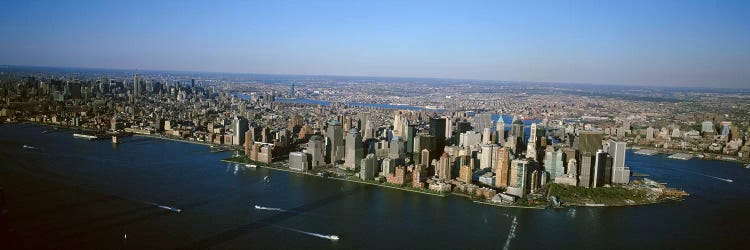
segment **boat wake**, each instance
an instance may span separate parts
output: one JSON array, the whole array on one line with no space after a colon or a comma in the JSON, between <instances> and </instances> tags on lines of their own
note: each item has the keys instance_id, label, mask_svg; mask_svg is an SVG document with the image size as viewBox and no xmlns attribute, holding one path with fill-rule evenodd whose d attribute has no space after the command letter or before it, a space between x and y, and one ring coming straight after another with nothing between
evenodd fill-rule
<instances>
[{"instance_id":1,"label":"boat wake","mask_svg":"<svg viewBox=\"0 0 750 250\"><path fill-rule=\"evenodd\" d=\"M262 210L275 211L286 212L288 211L280 208L262 207L264 206L255 205L254 208L258 210Z\"/></svg>"},{"instance_id":2,"label":"boat wake","mask_svg":"<svg viewBox=\"0 0 750 250\"><path fill-rule=\"evenodd\" d=\"M697 172L685 171L687 172L703 176L719 180L724 181L730 183L734 182L733 181L732 179L722 178L714 176L698 173Z\"/></svg>"},{"instance_id":3,"label":"boat wake","mask_svg":"<svg viewBox=\"0 0 750 250\"><path fill-rule=\"evenodd\" d=\"M505 250L509 249L510 244L511 240L515 238L516 236L515 231L517 227L518 223L517 221L517 217L514 217L511 225L509 233L506 240L505 244L503 248Z\"/></svg>"},{"instance_id":4,"label":"boat wake","mask_svg":"<svg viewBox=\"0 0 750 250\"><path fill-rule=\"evenodd\" d=\"M328 235L310 232L300 230L286 227L276 225L272 225L274 226L283 229L308 235L317 237L334 241L338 241L340 239L338 235Z\"/></svg>"},{"instance_id":5,"label":"boat wake","mask_svg":"<svg viewBox=\"0 0 750 250\"><path fill-rule=\"evenodd\" d=\"M173 207L162 205L150 202L144 202L146 203L157 207L163 209L178 213L181 212L181 209L180 209Z\"/></svg>"}]
</instances>

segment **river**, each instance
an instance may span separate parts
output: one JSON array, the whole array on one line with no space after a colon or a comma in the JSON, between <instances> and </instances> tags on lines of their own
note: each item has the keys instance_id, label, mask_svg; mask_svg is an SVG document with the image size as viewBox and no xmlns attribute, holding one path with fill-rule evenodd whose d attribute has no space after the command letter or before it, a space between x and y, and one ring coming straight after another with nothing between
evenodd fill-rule
<instances>
[{"instance_id":1,"label":"river","mask_svg":"<svg viewBox=\"0 0 750 250\"><path fill-rule=\"evenodd\" d=\"M571 248L583 249L744 248L750 241L745 234L750 231L750 202L746 199L750 193L750 171L737 163L696 159L685 161L667 159L664 155L645 156L628 153L626 163L632 170L691 193L685 201L630 207L587 208L583 207L538 210L497 207L473 203L462 197L439 197L265 169L247 169L222 162L230 153L211 153L206 146L157 139L126 142L137 138L124 138L122 145L112 146L108 140L90 141L75 139L68 132L40 133L49 127L27 124L0 124L0 184L3 188L8 211L7 228L12 230L6 236L11 248L139 249L210 248L216 249L267 248L303 249L314 248L484 249ZM333 241L323 236L337 235L341 240ZM731 183L716 178L733 179ZM255 209L256 205L270 209Z\"/></svg>"}]
</instances>

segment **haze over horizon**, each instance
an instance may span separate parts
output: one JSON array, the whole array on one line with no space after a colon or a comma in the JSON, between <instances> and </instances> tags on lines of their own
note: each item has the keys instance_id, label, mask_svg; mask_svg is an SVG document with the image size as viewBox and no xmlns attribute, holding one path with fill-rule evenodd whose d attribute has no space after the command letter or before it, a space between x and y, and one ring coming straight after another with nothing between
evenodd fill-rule
<instances>
[{"instance_id":1,"label":"haze over horizon","mask_svg":"<svg viewBox=\"0 0 750 250\"><path fill-rule=\"evenodd\" d=\"M334 1L322 3L300 2L222 2L218 3L147 1L114 2L97 1L56 2L52 1L7 1L0 4L5 13L0 18L0 64L14 65L275 74L363 76L473 79L509 81L591 83L599 84L750 88L750 1L659 1L608 2L592 1L529 3L469 2L399 2L355 3Z\"/></svg>"}]
</instances>

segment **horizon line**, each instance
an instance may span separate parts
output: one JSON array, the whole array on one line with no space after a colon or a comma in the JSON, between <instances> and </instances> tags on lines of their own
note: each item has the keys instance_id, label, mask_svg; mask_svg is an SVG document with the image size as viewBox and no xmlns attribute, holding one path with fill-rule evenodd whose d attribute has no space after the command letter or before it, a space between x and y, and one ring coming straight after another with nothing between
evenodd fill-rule
<instances>
[{"instance_id":1,"label":"horizon line","mask_svg":"<svg viewBox=\"0 0 750 250\"><path fill-rule=\"evenodd\" d=\"M750 90L750 87L735 87L715 86L711 87L705 86L685 86L665 84L650 84L646 83L642 84L638 83L630 85L626 85L621 83L602 83L580 82L557 82L535 81L483 79L455 78L451 78L408 76L384 76L362 75L348 75L326 74L305 74L283 73L267 73L245 72L213 71L186 70L164 69L147 69L125 68L110 68L82 66L60 66L38 65L24 65L0 64L0 70L4 67L52 68L61 69L78 69L101 70L109 70L143 72L159 72L192 73L227 74L242 75L265 75L288 76L334 77L350 77L354 78L358 77L379 78L424 79L462 81L479 81L501 83L532 84L545 84L552 85L556 84L569 85L587 85L602 86L625 87L673 88L698 89L731 89Z\"/></svg>"}]
</instances>

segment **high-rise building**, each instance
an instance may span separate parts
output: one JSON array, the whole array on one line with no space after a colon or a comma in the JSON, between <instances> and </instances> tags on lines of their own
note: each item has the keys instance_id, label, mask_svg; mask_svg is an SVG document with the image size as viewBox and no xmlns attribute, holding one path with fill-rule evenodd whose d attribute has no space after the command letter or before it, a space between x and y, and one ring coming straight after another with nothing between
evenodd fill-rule
<instances>
[{"instance_id":1,"label":"high-rise building","mask_svg":"<svg viewBox=\"0 0 750 250\"><path fill-rule=\"evenodd\" d=\"M404 160L406 155L406 147L404 142L401 138L400 136L397 136L393 138L389 144L389 152L388 156L392 159L397 160Z\"/></svg>"},{"instance_id":2,"label":"high-rise building","mask_svg":"<svg viewBox=\"0 0 750 250\"><path fill-rule=\"evenodd\" d=\"M646 130L646 140L654 140L655 136L655 132L654 128L650 127L649 126Z\"/></svg>"},{"instance_id":3,"label":"high-rise building","mask_svg":"<svg viewBox=\"0 0 750 250\"><path fill-rule=\"evenodd\" d=\"M501 116L496 125L496 132L497 138L496 140L498 144L503 145L505 142L505 125L503 120Z\"/></svg>"},{"instance_id":4,"label":"high-rise building","mask_svg":"<svg viewBox=\"0 0 750 250\"><path fill-rule=\"evenodd\" d=\"M529 169L529 165L528 161L524 160L517 159L511 161L510 173L510 177L509 184L506 191L507 193L521 197L526 196L528 187Z\"/></svg>"},{"instance_id":5,"label":"high-rise building","mask_svg":"<svg viewBox=\"0 0 750 250\"><path fill-rule=\"evenodd\" d=\"M347 135L346 142L345 140L346 146L346 150L344 167L348 169L355 169L359 167L360 162L363 157L363 153L364 153L362 145L362 139L359 132L356 128L352 128Z\"/></svg>"},{"instance_id":6,"label":"high-rise building","mask_svg":"<svg viewBox=\"0 0 750 250\"><path fill-rule=\"evenodd\" d=\"M474 123L472 124L474 131L482 133L486 128L491 128L493 125L492 118L493 114L491 113L481 113L483 114L479 114L475 115L474 119Z\"/></svg>"},{"instance_id":7,"label":"high-rise building","mask_svg":"<svg viewBox=\"0 0 750 250\"><path fill-rule=\"evenodd\" d=\"M612 164L612 178L611 182L614 184L625 184L629 183L630 172L629 168L625 167L626 142L620 141L609 141L609 154L611 155L613 163Z\"/></svg>"},{"instance_id":8,"label":"high-rise building","mask_svg":"<svg viewBox=\"0 0 750 250\"><path fill-rule=\"evenodd\" d=\"M345 150L343 134L343 129L341 123L335 120L329 122L327 130L326 139L326 157L330 163L344 159Z\"/></svg>"},{"instance_id":9,"label":"high-rise building","mask_svg":"<svg viewBox=\"0 0 750 250\"><path fill-rule=\"evenodd\" d=\"M451 172L451 162L450 157L447 153L443 153L438 162L437 171L436 170L439 179L444 180L450 180L452 179Z\"/></svg>"},{"instance_id":10,"label":"high-rise building","mask_svg":"<svg viewBox=\"0 0 750 250\"><path fill-rule=\"evenodd\" d=\"M496 171L496 178L495 183L496 187L507 187L509 183L510 172L510 159L508 149L503 146L500 150L498 160L495 167Z\"/></svg>"},{"instance_id":11,"label":"high-rise building","mask_svg":"<svg viewBox=\"0 0 750 250\"><path fill-rule=\"evenodd\" d=\"M302 172L307 171L310 169L310 165L308 159L309 155L305 153L301 152L291 152L289 155L289 168L293 170L300 171Z\"/></svg>"},{"instance_id":12,"label":"high-rise building","mask_svg":"<svg viewBox=\"0 0 750 250\"><path fill-rule=\"evenodd\" d=\"M410 154L415 152L414 149L414 143L417 131L417 129L416 125L409 125L407 128L405 141L406 139L406 152Z\"/></svg>"},{"instance_id":13,"label":"high-rise building","mask_svg":"<svg viewBox=\"0 0 750 250\"><path fill-rule=\"evenodd\" d=\"M594 166L593 165L594 159L592 154L588 152L582 152L581 155L580 169L579 178L579 186L586 187L592 187L593 175L593 170Z\"/></svg>"},{"instance_id":14,"label":"high-rise building","mask_svg":"<svg viewBox=\"0 0 750 250\"><path fill-rule=\"evenodd\" d=\"M235 116L232 125L234 136L233 145L244 145L245 139L245 133L248 129L248 120L244 118L239 116Z\"/></svg>"},{"instance_id":15,"label":"high-rise building","mask_svg":"<svg viewBox=\"0 0 750 250\"><path fill-rule=\"evenodd\" d=\"M466 165L462 165L460 168L459 175L459 180L463 182L468 184L472 183L472 170L470 166Z\"/></svg>"},{"instance_id":16,"label":"high-rise building","mask_svg":"<svg viewBox=\"0 0 750 250\"><path fill-rule=\"evenodd\" d=\"M611 163L612 163L611 159L606 152L600 149L596 152L592 178L592 187L601 187L607 184L611 184Z\"/></svg>"},{"instance_id":17,"label":"high-rise building","mask_svg":"<svg viewBox=\"0 0 750 250\"><path fill-rule=\"evenodd\" d=\"M705 132L711 132L711 133L715 132L715 130L713 122L709 121L705 121L702 123L702 127L701 132L707 133Z\"/></svg>"},{"instance_id":18,"label":"high-rise building","mask_svg":"<svg viewBox=\"0 0 750 250\"><path fill-rule=\"evenodd\" d=\"M364 159L360 158L360 162L356 165L361 165L360 172L360 178L363 180L370 180L374 179L377 163L377 159L375 155L373 154L368 154Z\"/></svg>"},{"instance_id":19,"label":"high-rise building","mask_svg":"<svg viewBox=\"0 0 750 250\"><path fill-rule=\"evenodd\" d=\"M314 168L325 165L324 154L324 148L325 150L324 142L322 136L318 135L313 135L310 139L307 144L307 153L311 155L311 167Z\"/></svg>"},{"instance_id":20,"label":"high-rise building","mask_svg":"<svg viewBox=\"0 0 750 250\"><path fill-rule=\"evenodd\" d=\"M482 144L481 148L480 169L492 169L494 164L492 161L493 160L493 156L492 154L494 150L495 145L491 144Z\"/></svg>"},{"instance_id":21,"label":"high-rise building","mask_svg":"<svg viewBox=\"0 0 750 250\"><path fill-rule=\"evenodd\" d=\"M453 137L453 121L450 119L445 119L446 121L446 125L445 136L446 138L450 138Z\"/></svg>"},{"instance_id":22,"label":"high-rise building","mask_svg":"<svg viewBox=\"0 0 750 250\"><path fill-rule=\"evenodd\" d=\"M446 124L446 118L439 118L431 117L429 125L430 125L429 134L435 138L435 149L430 151L436 153L434 154L442 155L443 149L445 147L445 143L446 137L445 138L446 130L445 126ZM424 148L424 145L421 146Z\"/></svg>"},{"instance_id":23,"label":"high-rise building","mask_svg":"<svg viewBox=\"0 0 750 250\"><path fill-rule=\"evenodd\" d=\"M386 176L389 174L390 174L394 173L396 165L396 163L394 159L389 158L385 158L382 160L381 167L382 171L381 172L381 176Z\"/></svg>"},{"instance_id":24,"label":"high-rise building","mask_svg":"<svg viewBox=\"0 0 750 250\"><path fill-rule=\"evenodd\" d=\"M579 150L581 154L585 153L589 153L591 156L595 155L598 150L602 148L602 131L581 131L579 134Z\"/></svg>"},{"instance_id":25,"label":"high-rise building","mask_svg":"<svg viewBox=\"0 0 750 250\"><path fill-rule=\"evenodd\" d=\"M554 178L565 174L564 170L562 157L563 153L559 150L557 151L551 146L547 146L547 149L545 150L544 167L545 170L550 173L550 178Z\"/></svg>"},{"instance_id":26,"label":"high-rise building","mask_svg":"<svg viewBox=\"0 0 750 250\"><path fill-rule=\"evenodd\" d=\"M139 74L135 74L134 77L133 90L133 94L135 97L139 97L140 96L142 92L141 81Z\"/></svg>"}]
</instances>

